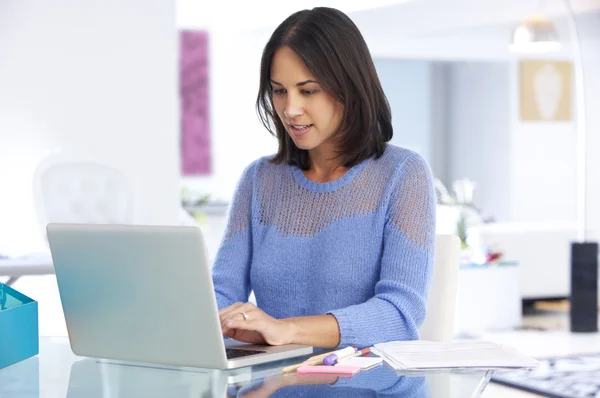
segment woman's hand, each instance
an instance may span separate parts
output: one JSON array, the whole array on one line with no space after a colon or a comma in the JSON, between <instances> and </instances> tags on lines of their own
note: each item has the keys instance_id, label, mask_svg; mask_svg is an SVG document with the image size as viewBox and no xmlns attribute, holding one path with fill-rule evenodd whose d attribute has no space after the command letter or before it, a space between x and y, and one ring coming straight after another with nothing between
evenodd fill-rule
<instances>
[{"instance_id":1,"label":"woman's hand","mask_svg":"<svg viewBox=\"0 0 600 398\"><path fill-rule=\"evenodd\" d=\"M240 396L244 398L265 398L270 397L278 390L289 386L304 385L326 384L331 385L335 384L338 380L338 376L324 375L297 375L296 373L288 374L290 373L267 378L257 389L250 389L245 391L243 387L240 391Z\"/></svg>"},{"instance_id":2,"label":"woman's hand","mask_svg":"<svg viewBox=\"0 0 600 398\"><path fill-rule=\"evenodd\" d=\"M236 340L249 343L256 344L283 345L292 343L293 339L293 324L284 320L275 319L251 303L236 303L219 311L219 314L223 335Z\"/></svg>"}]
</instances>

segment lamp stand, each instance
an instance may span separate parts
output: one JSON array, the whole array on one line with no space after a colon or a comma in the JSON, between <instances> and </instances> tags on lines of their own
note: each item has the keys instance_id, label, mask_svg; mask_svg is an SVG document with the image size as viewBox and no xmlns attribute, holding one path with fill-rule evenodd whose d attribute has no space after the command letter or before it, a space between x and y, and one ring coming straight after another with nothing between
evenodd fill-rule
<instances>
[{"instance_id":1,"label":"lamp stand","mask_svg":"<svg viewBox=\"0 0 600 398\"><path fill-rule=\"evenodd\" d=\"M577 198L577 242L571 243L571 285L570 308L570 327L572 332L598 332L598 243L587 241L586 154L586 122L584 70L579 34L573 9L570 0L563 0L567 11L567 19L572 43L576 94L575 103L576 120Z\"/></svg>"}]
</instances>

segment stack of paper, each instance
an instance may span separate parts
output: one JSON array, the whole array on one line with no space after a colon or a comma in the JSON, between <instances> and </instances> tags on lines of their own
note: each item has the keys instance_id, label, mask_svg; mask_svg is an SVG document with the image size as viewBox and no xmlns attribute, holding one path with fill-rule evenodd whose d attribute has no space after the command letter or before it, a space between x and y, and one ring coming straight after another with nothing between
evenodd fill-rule
<instances>
[{"instance_id":1,"label":"stack of paper","mask_svg":"<svg viewBox=\"0 0 600 398\"><path fill-rule=\"evenodd\" d=\"M372 352L381 357L393 367L399 370L416 370L462 368L532 368L538 365L539 361L521 354L512 348L488 342L467 342L445 343L419 340L421 341L400 341L375 344Z\"/></svg>"}]
</instances>

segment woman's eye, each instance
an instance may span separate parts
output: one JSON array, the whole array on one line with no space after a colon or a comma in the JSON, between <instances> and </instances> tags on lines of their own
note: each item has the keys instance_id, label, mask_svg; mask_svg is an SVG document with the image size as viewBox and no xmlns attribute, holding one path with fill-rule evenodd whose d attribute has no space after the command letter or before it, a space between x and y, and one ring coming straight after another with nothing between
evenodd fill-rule
<instances>
[{"instance_id":1,"label":"woman's eye","mask_svg":"<svg viewBox=\"0 0 600 398\"><path fill-rule=\"evenodd\" d=\"M312 95L317 93L319 91L317 90L303 90L303 94L308 95Z\"/></svg>"},{"instance_id":2,"label":"woman's eye","mask_svg":"<svg viewBox=\"0 0 600 398\"><path fill-rule=\"evenodd\" d=\"M285 94L285 89L274 89L272 90L273 94L278 95Z\"/></svg>"}]
</instances>

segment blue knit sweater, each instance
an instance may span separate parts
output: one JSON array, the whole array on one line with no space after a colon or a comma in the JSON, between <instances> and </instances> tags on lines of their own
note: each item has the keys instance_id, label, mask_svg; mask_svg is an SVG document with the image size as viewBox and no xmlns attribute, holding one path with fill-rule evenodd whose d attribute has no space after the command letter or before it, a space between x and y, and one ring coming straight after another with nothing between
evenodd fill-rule
<instances>
[{"instance_id":1,"label":"blue knit sweater","mask_svg":"<svg viewBox=\"0 0 600 398\"><path fill-rule=\"evenodd\" d=\"M353 167L335 181L319 183L310 180L295 166L270 164L266 157L253 162L243 173L229 211L228 224L213 267L213 280L219 309L248 299L250 292L254 290L257 306L276 319L332 313L338 321L341 337L340 346L356 345L362 347L385 341L418 339L418 329L425 317L427 293L433 267L435 235L435 196L430 169L420 156L406 149L387 145L384 155L378 159L370 158Z\"/></svg>"}]
</instances>

